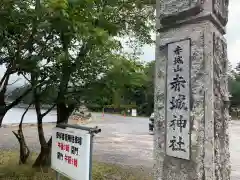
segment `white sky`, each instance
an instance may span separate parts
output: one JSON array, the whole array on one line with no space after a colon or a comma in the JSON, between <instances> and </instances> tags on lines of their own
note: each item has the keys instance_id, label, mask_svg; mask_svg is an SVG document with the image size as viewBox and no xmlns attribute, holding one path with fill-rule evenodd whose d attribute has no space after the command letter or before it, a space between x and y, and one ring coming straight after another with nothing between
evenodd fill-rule
<instances>
[{"instance_id":1,"label":"white sky","mask_svg":"<svg viewBox=\"0 0 240 180\"><path fill-rule=\"evenodd\" d=\"M240 18L240 0L230 0L229 3L229 20L227 26L227 32L226 36L228 44L228 58L231 63L234 68L239 61L240 63L240 59L238 59L240 48L240 22L238 18Z\"/></svg>"},{"instance_id":2,"label":"white sky","mask_svg":"<svg viewBox=\"0 0 240 180\"><path fill-rule=\"evenodd\" d=\"M240 51L240 0L230 0L229 9L229 18L227 26L227 33L225 36L227 40L228 46L228 58L232 66L235 67L240 60L239 56L238 58ZM145 46L143 49L144 53L145 54L141 56L141 60L142 59L146 61L154 60L155 56L155 47L153 46Z\"/></svg>"},{"instance_id":3,"label":"white sky","mask_svg":"<svg viewBox=\"0 0 240 180\"><path fill-rule=\"evenodd\" d=\"M240 0L230 0L229 9L229 20L227 26L227 33L225 36L227 40L228 44L228 58L232 66L235 67L240 60L238 58L240 50L240 22L238 18L240 18ZM142 48L143 53L140 57L141 60L144 61L151 61L155 59L155 46L151 46L147 45ZM4 68L0 67L0 76L2 76L4 72ZM18 77L14 76L16 77L12 77L12 81L15 81ZM21 81L17 83L20 83L21 85Z\"/></svg>"}]
</instances>

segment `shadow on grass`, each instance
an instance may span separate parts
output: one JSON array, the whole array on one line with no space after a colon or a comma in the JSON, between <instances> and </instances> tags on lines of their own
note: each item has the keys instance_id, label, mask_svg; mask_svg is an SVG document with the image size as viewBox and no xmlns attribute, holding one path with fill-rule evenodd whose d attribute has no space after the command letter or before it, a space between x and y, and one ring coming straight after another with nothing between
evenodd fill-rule
<instances>
[{"instance_id":1,"label":"shadow on grass","mask_svg":"<svg viewBox=\"0 0 240 180\"><path fill-rule=\"evenodd\" d=\"M29 158L28 163L24 165L18 165L19 156L18 152L14 151L0 151L0 179L9 180L56 180L55 176L56 174L53 170L49 168L39 169L34 169L31 167L36 157L36 154L31 154ZM152 180L149 174L139 169L130 168L122 167L115 165L93 162L93 180ZM65 177L61 177L61 180L69 180Z\"/></svg>"}]
</instances>

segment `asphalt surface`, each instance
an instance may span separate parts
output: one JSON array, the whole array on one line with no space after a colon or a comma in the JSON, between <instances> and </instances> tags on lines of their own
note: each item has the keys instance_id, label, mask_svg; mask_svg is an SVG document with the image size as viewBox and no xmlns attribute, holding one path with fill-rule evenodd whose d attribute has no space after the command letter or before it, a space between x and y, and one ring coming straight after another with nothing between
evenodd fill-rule
<instances>
[{"instance_id":1,"label":"asphalt surface","mask_svg":"<svg viewBox=\"0 0 240 180\"><path fill-rule=\"evenodd\" d=\"M141 167L152 168L153 164L152 152L153 150L153 136L148 134L148 118L130 117L126 117L117 115L113 115L105 114L103 118L102 113L94 113L94 117L93 121L86 125L91 127L98 126L103 131L94 137L94 147L93 151L94 159L103 162L123 165L127 165ZM17 129L17 127L6 128L0 128L0 149L18 149L19 145L15 137L11 131ZM40 147L38 141L37 130L35 126L32 126L24 128L24 134L28 145L31 150L38 152ZM44 126L44 130L46 138L50 138L51 134L51 130L54 125L49 124Z\"/></svg>"},{"instance_id":2,"label":"asphalt surface","mask_svg":"<svg viewBox=\"0 0 240 180\"><path fill-rule=\"evenodd\" d=\"M118 116L110 115L106 115L103 117L97 114L98 119L103 119L103 120L91 123L90 125L98 125L102 129L102 133L97 136L95 140L95 149L94 153L96 158L101 161L119 164L134 166L139 166L143 167L152 168L153 164L153 136L148 134L148 118L139 118ZM230 153L232 173L231 174L231 180L240 180L240 121L232 121L229 128L230 136Z\"/></svg>"},{"instance_id":3,"label":"asphalt surface","mask_svg":"<svg viewBox=\"0 0 240 180\"><path fill-rule=\"evenodd\" d=\"M88 126L93 126L97 125L103 131L97 135L96 134L94 149L94 154L97 159L101 161L133 166L138 166L152 168L153 166L153 136L148 133L148 118L131 117L127 117L115 115L104 115L104 117L98 114L97 118L101 120L89 124Z\"/></svg>"},{"instance_id":4,"label":"asphalt surface","mask_svg":"<svg viewBox=\"0 0 240 180\"><path fill-rule=\"evenodd\" d=\"M94 139L94 159L99 161L116 164L126 165L136 167L141 167L151 169L153 165L153 136L148 134L148 118L131 117L127 117L115 115L111 115L105 114L104 117L100 114L94 114L95 119L86 126L97 126L102 129L102 132L97 135ZM240 133L240 121L232 121L230 124L230 145L231 159L232 169L231 180L240 180ZM7 149L18 148L18 143L16 139L11 132L13 128L0 128L0 149ZM37 132L36 127L29 127L24 129L24 133L28 144L30 148L34 151L39 151L39 146ZM44 128L46 137L50 137L52 125L46 125Z\"/></svg>"}]
</instances>

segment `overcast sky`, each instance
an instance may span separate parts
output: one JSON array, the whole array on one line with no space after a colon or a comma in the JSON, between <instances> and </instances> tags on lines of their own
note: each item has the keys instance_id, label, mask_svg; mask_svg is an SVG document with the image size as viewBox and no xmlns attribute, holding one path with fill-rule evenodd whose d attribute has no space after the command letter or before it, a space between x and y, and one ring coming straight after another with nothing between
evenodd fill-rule
<instances>
[{"instance_id":1,"label":"overcast sky","mask_svg":"<svg viewBox=\"0 0 240 180\"><path fill-rule=\"evenodd\" d=\"M235 67L238 62L240 62L239 54L240 50L240 0L230 0L229 9L229 20L227 26L227 33L225 36L227 40L228 44L228 58L233 67ZM141 59L148 61L150 60L154 60L155 53L154 52L154 47L149 46L145 46L143 50L144 51L144 55L141 56Z\"/></svg>"},{"instance_id":2,"label":"overcast sky","mask_svg":"<svg viewBox=\"0 0 240 180\"><path fill-rule=\"evenodd\" d=\"M227 40L228 44L228 58L233 67L235 67L238 62L240 62L240 58L239 60L238 57L240 50L240 0L230 0L229 11L229 20L227 26L227 33L225 36ZM150 61L155 59L155 47L153 46L144 46L143 50L142 48L143 53L144 54L140 56L140 59L144 61ZM4 72L4 68L0 68L0 76L2 76ZM16 76L12 78L12 81L16 80L17 78ZM18 82L21 83L21 82L22 81Z\"/></svg>"},{"instance_id":3,"label":"overcast sky","mask_svg":"<svg viewBox=\"0 0 240 180\"><path fill-rule=\"evenodd\" d=\"M240 0L230 0L229 11L229 20L227 26L227 32L226 36L228 44L228 58L234 68L238 62L240 62L239 56L240 46Z\"/></svg>"}]
</instances>

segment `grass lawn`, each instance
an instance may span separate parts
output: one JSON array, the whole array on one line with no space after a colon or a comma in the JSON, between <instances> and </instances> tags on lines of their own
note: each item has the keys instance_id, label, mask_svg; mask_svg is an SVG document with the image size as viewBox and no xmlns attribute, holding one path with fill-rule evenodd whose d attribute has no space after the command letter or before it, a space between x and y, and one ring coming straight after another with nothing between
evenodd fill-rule
<instances>
[{"instance_id":1,"label":"grass lawn","mask_svg":"<svg viewBox=\"0 0 240 180\"><path fill-rule=\"evenodd\" d=\"M36 157L36 154L32 154L27 165L18 165L19 155L19 153L15 151L0 151L0 179L3 180L55 180L55 173L53 170L49 169L43 169L37 170L32 168L31 166L33 162L33 161ZM115 165L111 165L107 164L94 162L93 167L93 180L152 180L152 179L149 174L140 170L141 169L126 168ZM61 176L61 180L67 180L67 178Z\"/></svg>"}]
</instances>

